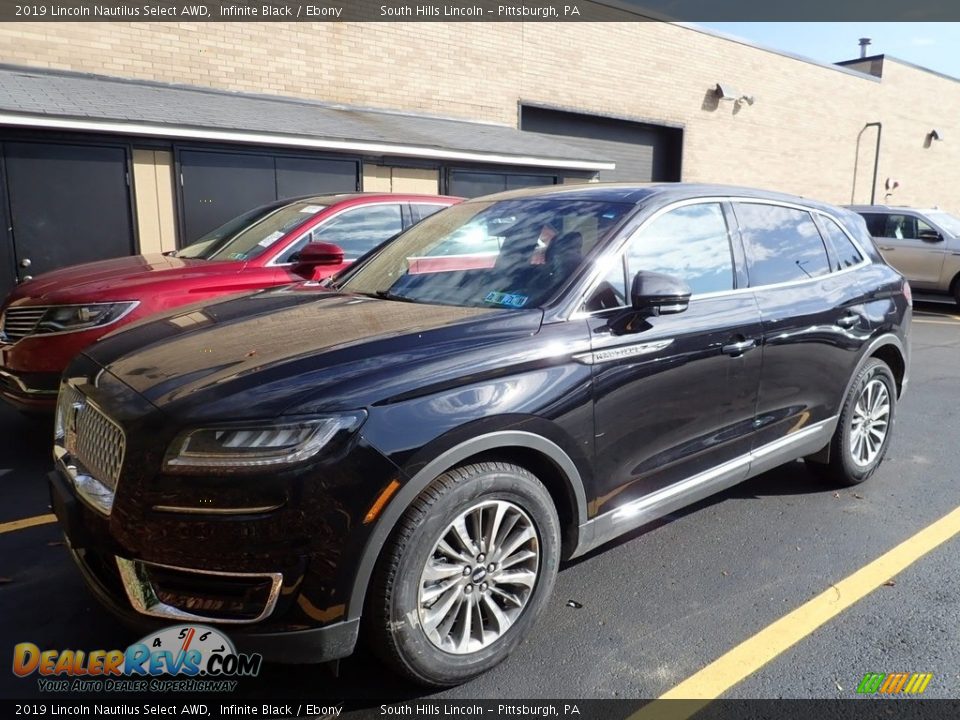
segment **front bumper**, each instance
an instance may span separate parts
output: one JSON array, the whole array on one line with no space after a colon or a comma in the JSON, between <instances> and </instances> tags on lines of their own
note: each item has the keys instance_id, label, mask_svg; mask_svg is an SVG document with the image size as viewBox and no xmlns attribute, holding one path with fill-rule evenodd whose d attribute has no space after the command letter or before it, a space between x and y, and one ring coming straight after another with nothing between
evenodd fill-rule
<instances>
[{"instance_id":1,"label":"front bumper","mask_svg":"<svg viewBox=\"0 0 960 720\"><path fill-rule=\"evenodd\" d=\"M0 367L0 397L7 402L23 412L46 413L53 412L56 402L60 377L60 373L21 373L13 371L5 367Z\"/></svg>"},{"instance_id":2,"label":"front bumper","mask_svg":"<svg viewBox=\"0 0 960 720\"><path fill-rule=\"evenodd\" d=\"M357 641L359 619L345 620L314 628L297 628L257 623L262 617L251 617L248 625L204 615L202 609L192 612L160 602L165 590L152 587L146 574L138 577L133 568L158 569L200 582L212 575L219 575L213 580L221 584L224 579L232 581L271 577L271 573L217 573L145 563L122 557L123 550L112 541L102 521L74 492L65 469L50 472L48 479L52 507L64 532L69 549L89 588L100 603L128 628L143 635L174 623L199 622L221 626L241 651L261 653L267 661L294 663L324 662L351 655ZM268 617L273 612L282 581L282 574L278 574L263 602L263 618Z\"/></svg>"}]
</instances>

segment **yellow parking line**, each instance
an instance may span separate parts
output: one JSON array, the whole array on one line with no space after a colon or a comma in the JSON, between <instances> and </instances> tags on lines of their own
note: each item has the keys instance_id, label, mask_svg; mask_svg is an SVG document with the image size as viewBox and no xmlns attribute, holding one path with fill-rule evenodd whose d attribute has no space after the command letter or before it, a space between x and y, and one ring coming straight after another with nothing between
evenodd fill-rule
<instances>
[{"instance_id":1,"label":"yellow parking line","mask_svg":"<svg viewBox=\"0 0 960 720\"><path fill-rule=\"evenodd\" d=\"M754 635L662 695L659 700L689 699L694 702L671 704L650 703L633 715L631 720L668 717L677 720L689 717L750 675L937 547L960 533L960 507L948 514Z\"/></svg>"},{"instance_id":2,"label":"yellow parking line","mask_svg":"<svg viewBox=\"0 0 960 720\"><path fill-rule=\"evenodd\" d=\"M914 318L913 321L915 323L926 324L930 324L949 325L956 326L960 325L960 320L955 321L943 320L931 320Z\"/></svg>"},{"instance_id":3,"label":"yellow parking line","mask_svg":"<svg viewBox=\"0 0 960 720\"><path fill-rule=\"evenodd\" d=\"M7 533L31 527L48 524L56 522L56 516L53 514L46 514L0 524L0 534Z\"/></svg>"}]
</instances>

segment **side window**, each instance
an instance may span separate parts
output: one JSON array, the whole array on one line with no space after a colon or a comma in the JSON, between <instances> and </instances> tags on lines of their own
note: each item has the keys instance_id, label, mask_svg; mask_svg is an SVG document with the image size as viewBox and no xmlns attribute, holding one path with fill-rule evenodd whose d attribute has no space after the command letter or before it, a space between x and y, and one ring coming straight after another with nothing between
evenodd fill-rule
<instances>
[{"instance_id":1,"label":"side window","mask_svg":"<svg viewBox=\"0 0 960 720\"><path fill-rule=\"evenodd\" d=\"M344 259L356 259L385 240L402 231L401 209L399 204L385 204L358 208L347 211L320 226L313 231L311 242L326 242L335 244L344 249Z\"/></svg>"},{"instance_id":2,"label":"side window","mask_svg":"<svg viewBox=\"0 0 960 720\"><path fill-rule=\"evenodd\" d=\"M918 218L910 215L898 214L898 215L888 215L884 237L901 239L914 240L918 239L922 231L931 232L935 231L929 224Z\"/></svg>"},{"instance_id":3,"label":"side window","mask_svg":"<svg viewBox=\"0 0 960 720\"><path fill-rule=\"evenodd\" d=\"M728 228L720 205L715 202L685 206L666 212L645 226L631 238L625 252L626 276L619 262L600 283L587 301L585 310L592 311L625 305L629 302L629 281L641 270L663 273L682 279L688 283L694 295L734 289L734 270Z\"/></svg>"},{"instance_id":4,"label":"side window","mask_svg":"<svg viewBox=\"0 0 960 720\"><path fill-rule=\"evenodd\" d=\"M925 235L928 237L932 234L937 234L938 231L922 219L917 218L917 239L922 239Z\"/></svg>"},{"instance_id":5,"label":"side window","mask_svg":"<svg viewBox=\"0 0 960 720\"><path fill-rule=\"evenodd\" d=\"M385 240L402 231L401 207L398 203L360 207L347 210L328 221L323 223L291 246L277 262L286 263L294 261L297 253L309 242L325 242L335 244L343 248L345 260L356 259Z\"/></svg>"},{"instance_id":6,"label":"side window","mask_svg":"<svg viewBox=\"0 0 960 720\"><path fill-rule=\"evenodd\" d=\"M417 222L445 208L445 205L416 203L411 205L414 210L414 222Z\"/></svg>"},{"instance_id":7,"label":"side window","mask_svg":"<svg viewBox=\"0 0 960 720\"><path fill-rule=\"evenodd\" d=\"M808 212L780 206L755 203L735 203L735 209L745 246L751 286L758 286L800 280L821 276L830 273L830 268L825 246L816 225Z\"/></svg>"},{"instance_id":8,"label":"side window","mask_svg":"<svg viewBox=\"0 0 960 720\"><path fill-rule=\"evenodd\" d=\"M897 238L899 240L917 240L917 219L911 215L887 215L887 225L883 232L883 237Z\"/></svg>"},{"instance_id":9,"label":"side window","mask_svg":"<svg viewBox=\"0 0 960 720\"><path fill-rule=\"evenodd\" d=\"M720 205L715 203L684 206L665 213L643 228L630 241L626 251L628 277L632 278L638 271L645 270L671 275L687 281L694 295L733 289L734 270L727 225Z\"/></svg>"},{"instance_id":10,"label":"side window","mask_svg":"<svg viewBox=\"0 0 960 720\"><path fill-rule=\"evenodd\" d=\"M821 215L821 221L828 240L833 250L833 255L836 259L836 265L835 270L839 270L859 264L864 259L856 247L835 221L828 217Z\"/></svg>"},{"instance_id":11,"label":"side window","mask_svg":"<svg viewBox=\"0 0 960 720\"><path fill-rule=\"evenodd\" d=\"M868 230L871 236L877 238L884 237L887 216L882 214L870 213L863 213L862 215L867 225Z\"/></svg>"}]
</instances>

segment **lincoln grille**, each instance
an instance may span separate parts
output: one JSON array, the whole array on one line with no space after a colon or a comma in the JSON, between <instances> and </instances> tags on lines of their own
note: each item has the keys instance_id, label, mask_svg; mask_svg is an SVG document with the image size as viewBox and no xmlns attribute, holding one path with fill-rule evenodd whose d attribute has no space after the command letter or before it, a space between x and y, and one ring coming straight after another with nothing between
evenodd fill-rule
<instances>
[{"instance_id":1,"label":"lincoln grille","mask_svg":"<svg viewBox=\"0 0 960 720\"><path fill-rule=\"evenodd\" d=\"M11 307L5 311L3 319L3 332L10 340L15 341L32 334L48 307L25 306L23 307Z\"/></svg>"},{"instance_id":2,"label":"lincoln grille","mask_svg":"<svg viewBox=\"0 0 960 720\"><path fill-rule=\"evenodd\" d=\"M72 386L64 385L61 389L59 400L59 413L58 433L62 428L65 449L79 462L88 473L109 489L115 490L120 474L125 448L125 440L122 430Z\"/></svg>"}]
</instances>

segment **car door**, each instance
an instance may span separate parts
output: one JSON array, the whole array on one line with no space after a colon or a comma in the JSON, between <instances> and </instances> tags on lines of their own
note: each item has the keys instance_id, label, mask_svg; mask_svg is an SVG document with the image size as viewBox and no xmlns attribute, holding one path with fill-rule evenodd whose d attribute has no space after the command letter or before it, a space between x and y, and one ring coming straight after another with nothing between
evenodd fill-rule
<instances>
[{"instance_id":1,"label":"car door","mask_svg":"<svg viewBox=\"0 0 960 720\"><path fill-rule=\"evenodd\" d=\"M749 277L763 320L763 367L757 412L757 429L754 451L800 443L828 427L838 412L846 386L860 357L860 351L870 336L870 324L856 270L864 260L847 233L829 217L822 216L822 225L839 234L849 247L830 253L811 212L805 208L751 200L733 203L746 255Z\"/></svg>"},{"instance_id":2,"label":"car door","mask_svg":"<svg viewBox=\"0 0 960 720\"><path fill-rule=\"evenodd\" d=\"M727 214L719 201L699 201L671 207L644 223L628 242L615 267L588 297L586 308L591 332L594 396L597 499L595 510L600 513L649 497L663 489L701 475L749 454L761 371L761 321L752 293L736 289L745 283L737 271L739 247L734 245ZM660 272L684 279L694 291L686 311L644 318L632 332L618 334L616 320L628 312L630 280L639 269ZM745 476L746 465L733 463L734 482Z\"/></svg>"},{"instance_id":3,"label":"car door","mask_svg":"<svg viewBox=\"0 0 960 720\"><path fill-rule=\"evenodd\" d=\"M919 289L937 289L944 260L946 244L941 234L927 222L920 217L910 213L887 213L882 236L875 239L878 248L887 262L907 277L909 281Z\"/></svg>"}]
</instances>

